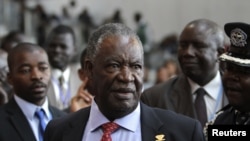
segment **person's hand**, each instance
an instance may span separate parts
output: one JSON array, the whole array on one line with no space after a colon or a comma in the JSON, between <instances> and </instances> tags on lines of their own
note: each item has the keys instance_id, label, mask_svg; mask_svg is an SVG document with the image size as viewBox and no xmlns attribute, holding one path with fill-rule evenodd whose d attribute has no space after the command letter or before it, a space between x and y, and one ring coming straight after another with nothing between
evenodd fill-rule
<instances>
[{"instance_id":1,"label":"person's hand","mask_svg":"<svg viewBox=\"0 0 250 141\"><path fill-rule=\"evenodd\" d=\"M71 100L70 111L73 112L77 111L82 108L84 108L90 106L92 101L93 97L88 91L86 88L85 89L88 80L86 79L85 79L82 84L79 88L77 93Z\"/></svg>"}]
</instances>

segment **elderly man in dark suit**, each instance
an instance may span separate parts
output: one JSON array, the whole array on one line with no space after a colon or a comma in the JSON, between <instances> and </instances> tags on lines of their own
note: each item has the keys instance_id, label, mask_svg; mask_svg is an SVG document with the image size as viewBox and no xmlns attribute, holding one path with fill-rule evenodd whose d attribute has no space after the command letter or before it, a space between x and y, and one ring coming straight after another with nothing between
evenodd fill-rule
<instances>
[{"instance_id":1,"label":"elderly man in dark suit","mask_svg":"<svg viewBox=\"0 0 250 141\"><path fill-rule=\"evenodd\" d=\"M203 127L207 121L211 120L217 111L226 104L228 103L226 98L223 93L223 88L221 80L221 75L219 71L219 66L218 59L219 55L224 52L224 45L225 41L224 37L224 31L217 24L212 21L205 19L198 19L191 22L186 25L181 34L179 39L178 56L179 63L183 73L163 83L157 85L145 90L141 96L141 100L146 104L150 106L171 110L188 116L200 120ZM204 94L202 98L198 100L198 89L203 90ZM202 112L197 112L200 110Z\"/></svg>"},{"instance_id":2,"label":"elderly man in dark suit","mask_svg":"<svg viewBox=\"0 0 250 141\"><path fill-rule=\"evenodd\" d=\"M48 125L45 132L45 141L70 141L73 139L76 141L97 141L109 139L115 141L150 141L154 140L161 141L165 140L174 141L203 141L204 137L200 123L196 120L173 112L161 109L149 107L139 102L143 86L143 68L144 64L143 57L143 48L138 36L129 28L122 24L116 23L110 23L104 25L99 28L91 35L87 48L87 56L84 64L86 73L89 79L90 87L88 90L95 96L90 107L82 109L74 113L57 120L52 120ZM106 125L110 127L107 130ZM108 130L109 129L113 129L113 131Z\"/></svg>"},{"instance_id":3,"label":"elderly man in dark suit","mask_svg":"<svg viewBox=\"0 0 250 141\"><path fill-rule=\"evenodd\" d=\"M10 51L8 58L8 68L9 66L8 80L13 87L14 91L14 97L5 105L1 106L0 111L0 141L42 141L43 133L42 128L45 128L46 125L51 119L65 115L63 112L53 107L49 106L47 98L47 89L50 78L50 67L47 54L44 49L43 49L37 45L28 43L21 43ZM43 119L38 117L37 113L43 114Z\"/></svg>"}]
</instances>

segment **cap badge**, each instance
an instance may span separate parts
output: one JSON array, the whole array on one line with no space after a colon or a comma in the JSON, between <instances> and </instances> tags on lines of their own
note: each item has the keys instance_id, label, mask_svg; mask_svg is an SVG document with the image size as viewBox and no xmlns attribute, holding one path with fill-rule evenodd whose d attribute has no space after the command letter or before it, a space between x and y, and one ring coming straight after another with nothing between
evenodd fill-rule
<instances>
[{"instance_id":1,"label":"cap badge","mask_svg":"<svg viewBox=\"0 0 250 141\"><path fill-rule=\"evenodd\" d=\"M243 47L247 44L246 39L247 41L247 34L242 30L238 28L237 28L233 30L232 29L230 39L232 44L235 46Z\"/></svg>"}]
</instances>

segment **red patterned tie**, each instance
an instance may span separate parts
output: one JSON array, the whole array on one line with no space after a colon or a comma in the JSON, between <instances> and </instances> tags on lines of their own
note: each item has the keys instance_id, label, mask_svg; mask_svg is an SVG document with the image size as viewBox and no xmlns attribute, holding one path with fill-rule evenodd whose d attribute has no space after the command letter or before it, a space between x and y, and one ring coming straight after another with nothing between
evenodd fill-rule
<instances>
[{"instance_id":1,"label":"red patterned tie","mask_svg":"<svg viewBox=\"0 0 250 141\"><path fill-rule=\"evenodd\" d=\"M113 122L110 122L106 123L102 125L103 135L101 141L112 141L111 134L112 133L116 130L118 129L119 125Z\"/></svg>"}]
</instances>

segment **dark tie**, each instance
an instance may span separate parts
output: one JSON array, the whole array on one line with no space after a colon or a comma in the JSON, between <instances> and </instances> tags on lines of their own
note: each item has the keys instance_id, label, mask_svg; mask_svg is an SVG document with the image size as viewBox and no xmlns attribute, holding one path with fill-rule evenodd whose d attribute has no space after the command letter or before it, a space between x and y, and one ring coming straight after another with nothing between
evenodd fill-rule
<instances>
[{"instance_id":1,"label":"dark tie","mask_svg":"<svg viewBox=\"0 0 250 141\"><path fill-rule=\"evenodd\" d=\"M112 133L116 130L118 129L119 125L113 122L109 122L102 125L102 127L103 133L101 141L112 141L111 134Z\"/></svg>"},{"instance_id":2,"label":"dark tie","mask_svg":"<svg viewBox=\"0 0 250 141\"><path fill-rule=\"evenodd\" d=\"M204 96L206 93L204 89L202 88L198 88L200 89L197 89L196 93L197 95L195 101L195 110L196 108L197 117L200 122L202 126L203 127L204 127L206 122L207 122L207 113L206 106L204 98Z\"/></svg>"},{"instance_id":3,"label":"dark tie","mask_svg":"<svg viewBox=\"0 0 250 141\"><path fill-rule=\"evenodd\" d=\"M35 112L35 116L39 119L39 127L38 125L39 131L39 140L42 141L43 141L43 137L46 125L45 120L44 122L45 116L45 114L43 109L41 109Z\"/></svg>"},{"instance_id":4,"label":"dark tie","mask_svg":"<svg viewBox=\"0 0 250 141\"><path fill-rule=\"evenodd\" d=\"M63 87L64 81L63 75L62 77L61 75L58 79L59 83L59 86L62 87Z\"/></svg>"}]
</instances>

